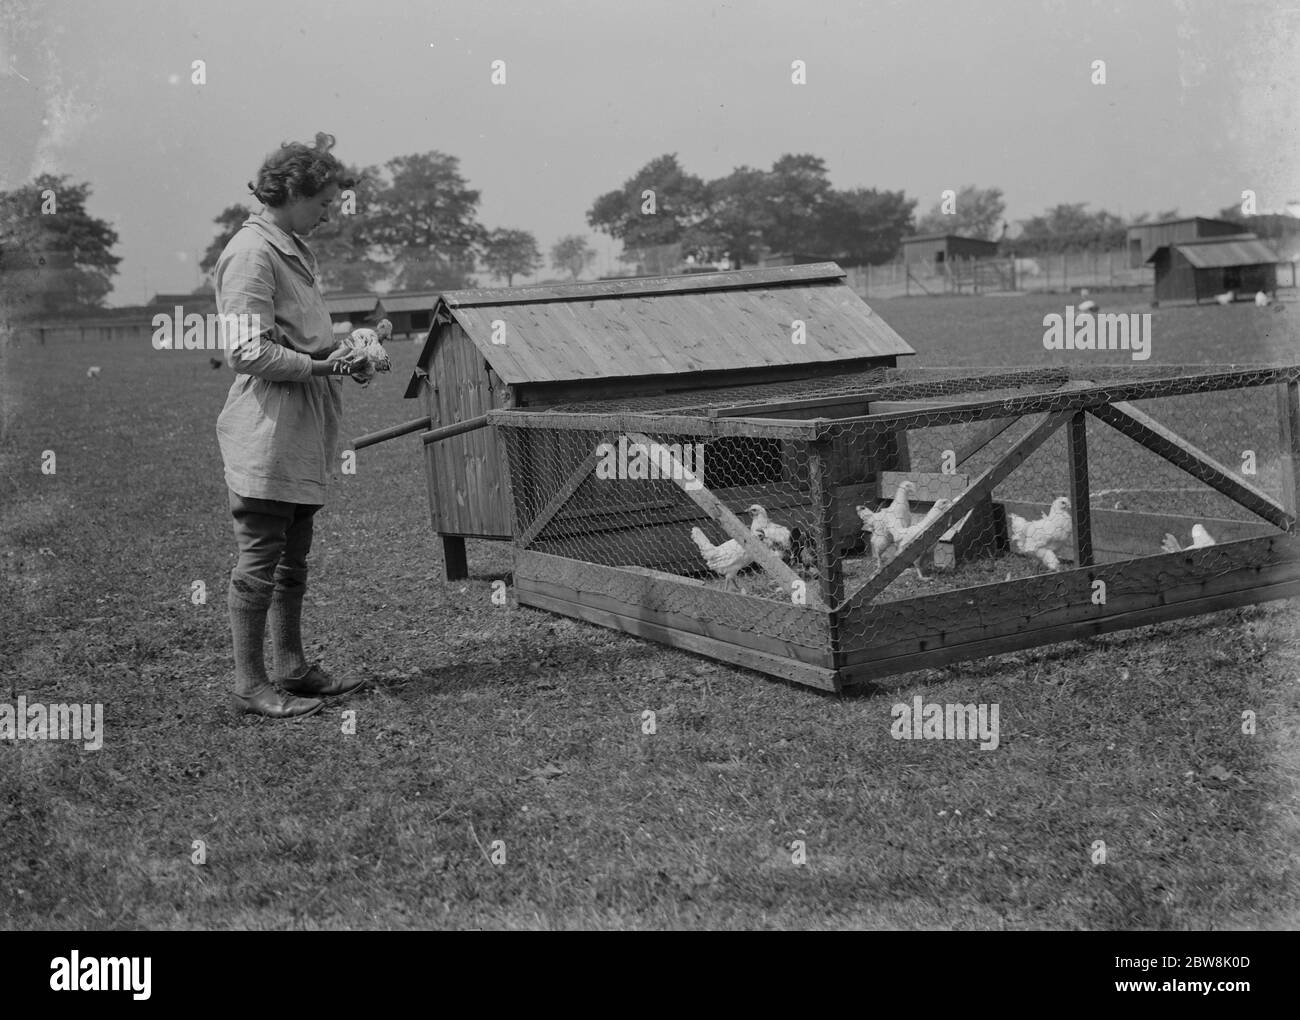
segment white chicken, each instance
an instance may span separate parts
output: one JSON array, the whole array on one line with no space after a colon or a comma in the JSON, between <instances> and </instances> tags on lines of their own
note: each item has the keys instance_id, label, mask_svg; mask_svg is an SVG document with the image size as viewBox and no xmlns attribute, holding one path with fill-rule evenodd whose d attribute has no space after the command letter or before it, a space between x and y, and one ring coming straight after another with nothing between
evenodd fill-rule
<instances>
[{"instance_id":1,"label":"white chicken","mask_svg":"<svg viewBox=\"0 0 1300 1020\"><path fill-rule=\"evenodd\" d=\"M1066 496L1060 496L1053 501L1049 510L1042 518L1032 522L1014 513L1008 513L1009 538L1011 549L1021 555L1035 557L1051 570L1060 570L1060 563L1057 552L1065 547L1072 539L1072 522L1069 513L1070 501Z\"/></svg>"},{"instance_id":2,"label":"white chicken","mask_svg":"<svg viewBox=\"0 0 1300 1020\"><path fill-rule=\"evenodd\" d=\"M1076 307L1076 312L1087 314L1091 314L1099 311L1099 307L1096 302L1089 298L1089 289L1083 288L1080 293L1082 299Z\"/></svg>"},{"instance_id":3,"label":"white chicken","mask_svg":"<svg viewBox=\"0 0 1300 1020\"><path fill-rule=\"evenodd\" d=\"M734 585L739 588L735 575L752 562L752 557L737 540L733 539L719 545L711 544L700 527L692 527L691 536L710 570L725 578L724 591Z\"/></svg>"},{"instance_id":4,"label":"white chicken","mask_svg":"<svg viewBox=\"0 0 1300 1020\"><path fill-rule=\"evenodd\" d=\"M1192 543L1185 548L1181 546L1177 538L1172 533L1166 533L1162 545L1162 550L1167 553L1175 553L1215 545L1216 541L1202 524L1198 523L1193 526L1191 533Z\"/></svg>"},{"instance_id":5,"label":"white chicken","mask_svg":"<svg viewBox=\"0 0 1300 1020\"><path fill-rule=\"evenodd\" d=\"M750 532L761 539L766 546L780 555L782 559L788 562L792 554L792 538L790 528L771 521L764 507L754 503L746 509L751 515Z\"/></svg>"},{"instance_id":6,"label":"white chicken","mask_svg":"<svg viewBox=\"0 0 1300 1020\"><path fill-rule=\"evenodd\" d=\"M391 370L391 361L382 344L392 337L392 323L387 319L382 319L374 329L364 328L355 329L340 342L340 346L350 351L366 355L366 364L353 369L352 377L363 386L367 386L378 372L386 372Z\"/></svg>"},{"instance_id":7,"label":"white chicken","mask_svg":"<svg viewBox=\"0 0 1300 1020\"><path fill-rule=\"evenodd\" d=\"M1261 290L1256 293L1254 300L1256 307L1267 307L1271 302L1270 296L1265 292Z\"/></svg>"},{"instance_id":8,"label":"white chicken","mask_svg":"<svg viewBox=\"0 0 1300 1020\"><path fill-rule=\"evenodd\" d=\"M870 546L875 569L877 573L883 566L883 556L894 543L893 536L885 510L874 512L863 505L857 505L856 512L863 524L863 531L870 535Z\"/></svg>"},{"instance_id":9,"label":"white chicken","mask_svg":"<svg viewBox=\"0 0 1300 1020\"><path fill-rule=\"evenodd\" d=\"M895 556L900 555L905 547L912 542L933 523L953 506L952 500L942 496L933 505L926 515L911 525L891 534L898 547L898 551ZM921 568L921 558L912 563L920 580L928 580Z\"/></svg>"},{"instance_id":10,"label":"white chicken","mask_svg":"<svg viewBox=\"0 0 1300 1020\"><path fill-rule=\"evenodd\" d=\"M88 378L97 378L100 374L101 370L100 366L89 366L86 373Z\"/></svg>"},{"instance_id":11,"label":"white chicken","mask_svg":"<svg viewBox=\"0 0 1300 1020\"><path fill-rule=\"evenodd\" d=\"M1219 305L1224 306L1231 304L1235 301L1236 295L1235 290L1230 290L1224 293L1214 295L1214 299Z\"/></svg>"},{"instance_id":12,"label":"white chicken","mask_svg":"<svg viewBox=\"0 0 1300 1020\"><path fill-rule=\"evenodd\" d=\"M883 512L887 516L891 534L897 544L901 532L912 525L912 514L910 506L910 499L916 494L916 483L909 479L905 479L898 486L894 499Z\"/></svg>"},{"instance_id":13,"label":"white chicken","mask_svg":"<svg viewBox=\"0 0 1300 1020\"><path fill-rule=\"evenodd\" d=\"M899 484L892 502L882 510L872 511L864 505L856 505L856 512L862 523L864 532L870 535L870 546L876 571L882 568L884 555L892 546L900 543L901 537L912 525L913 517L909 497L916 494L916 484L911 479L906 479Z\"/></svg>"}]
</instances>

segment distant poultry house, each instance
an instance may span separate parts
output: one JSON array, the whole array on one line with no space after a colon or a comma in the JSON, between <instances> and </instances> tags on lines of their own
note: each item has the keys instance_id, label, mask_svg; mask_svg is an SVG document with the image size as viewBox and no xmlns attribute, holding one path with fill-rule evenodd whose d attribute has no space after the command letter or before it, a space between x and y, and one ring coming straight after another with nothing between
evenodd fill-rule
<instances>
[{"instance_id":1,"label":"distant poultry house","mask_svg":"<svg viewBox=\"0 0 1300 1020\"><path fill-rule=\"evenodd\" d=\"M1161 303L1185 301L1198 303L1231 292L1247 300L1258 292L1276 295L1278 255L1271 246L1251 233L1239 233L1167 244L1156 247L1147 260L1155 266L1155 300Z\"/></svg>"}]
</instances>

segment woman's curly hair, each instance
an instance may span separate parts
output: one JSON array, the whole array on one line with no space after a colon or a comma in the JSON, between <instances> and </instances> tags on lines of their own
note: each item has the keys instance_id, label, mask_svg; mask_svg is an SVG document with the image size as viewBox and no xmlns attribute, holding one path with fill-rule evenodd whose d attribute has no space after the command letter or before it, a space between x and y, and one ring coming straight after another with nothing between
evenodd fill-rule
<instances>
[{"instance_id":1,"label":"woman's curly hair","mask_svg":"<svg viewBox=\"0 0 1300 1020\"><path fill-rule=\"evenodd\" d=\"M247 183L251 193L267 207L278 208L297 197L313 197L333 183L342 188L354 187L357 182L347 175L346 167L329 151L335 144L335 136L321 132L316 134L314 146L293 142L286 142L265 158L254 181Z\"/></svg>"}]
</instances>

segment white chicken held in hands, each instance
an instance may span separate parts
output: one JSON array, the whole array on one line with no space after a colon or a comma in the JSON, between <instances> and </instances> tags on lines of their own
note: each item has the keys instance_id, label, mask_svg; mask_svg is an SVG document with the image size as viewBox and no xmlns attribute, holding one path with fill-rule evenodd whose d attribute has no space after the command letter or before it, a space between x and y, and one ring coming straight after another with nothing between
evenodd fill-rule
<instances>
[{"instance_id":1,"label":"white chicken held in hands","mask_svg":"<svg viewBox=\"0 0 1300 1020\"><path fill-rule=\"evenodd\" d=\"M1162 545L1162 550L1167 553L1175 553L1215 545L1216 541L1202 524L1198 523L1193 526L1191 534L1192 540L1191 544L1185 548L1181 546L1177 538L1172 533L1166 533Z\"/></svg>"},{"instance_id":2,"label":"white chicken held in hands","mask_svg":"<svg viewBox=\"0 0 1300 1020\"><path fill-rule=\"evenodd\" d=\"M354 379L364 387L373 379L377 372L386 372L391 370L391 361L382 344L392 337L392 323L387 319L383 319L377 325L375 329L361 328L354 330L339 343L345 350L365 356L365 362L355 366L351 374Z\"/></svg>"},{"instance_id":3,"label":"white chicken held in hands","mask_svg":"<svg viewBox=\"0 0 1300 1020\"><path fill-rule=\"evenodd\" d=\"M734 585L739 588L735 575L752 562L752 557L735 538L719 545L709 542L703 531L698 527L692 527L691 536L710 570L725 578L724 591Z\"/></svg>"},{"instance_id":4,"label":"white chicken held in hands","mask_svg":"<svg viewBox=\"0 0 1300 1020\"><path fill-rule=\"evenodd\" d=\"M1065 549L1072 540L1072 521L1069 513L1070 501L1066 496L1060 496L1053 501L1049 510L1042 518L1032 522L1014 513L1008 513L1008 527L1011 550L1021 555L1035 557L1051 570L1060 570L1058 552Z\"/></svg>"},{"instance_id":5,"label":"white chicken held in hands","mask_svg":"<svg viewBox=\"0 0 1300 1020\"><path fill-rule=\"evenodd\" d=\"M788 562L792 553L792 538L790 528L771 521L764 507L754 503L746 509L751 515L751 533L758 537L762 542Z\"/></svg>"}]
</instances>

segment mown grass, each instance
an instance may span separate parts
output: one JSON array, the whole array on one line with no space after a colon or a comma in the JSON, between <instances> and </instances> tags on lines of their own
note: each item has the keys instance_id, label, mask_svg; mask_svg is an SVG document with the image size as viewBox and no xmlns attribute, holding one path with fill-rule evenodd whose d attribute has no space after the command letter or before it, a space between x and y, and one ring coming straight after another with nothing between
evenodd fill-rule
<instances>
[{"instance_id":1,"label":"mown grass","mask_svg":"<svg viewBox=\"0 0 1300 1020\"><path fill-rule=\"evenodd\" d=\"M0 923L7 927L610 927L1205 928L1291 927L1299 920L1296 873L1300 623L1290 601L901 676L879 689L836 699L542 612L491 603L491 582L509 572L509 548L471 542L469 581L445 583L413 437L361 452L357 476L341 476L318 526L307 621L312 644L332 670L371 677L370 689L297 724L236 720L225 705L231 667L223 588L234 554L213 427L230 379L203 355L73 346L5 350L0 701L103 702L106 734L98 753L64 742L0 741ZM924 364L1047 364L1040 318L1063 298L882 301L876 309L923 353ZM1297 310L1159 309L1154 362L1293 361ZM1001 746L891 739L891 706L919 694L928 702L999 703ZM415 415L399 394L415 350L399 346L394 377L348 392L349 436ZM57 452L57 475L40 474L45 449ZM207 583L207 605L191 604L192 581ZM1244 710L1257 713L1258 734L1241 734ZM207 843L206 864L190 863L195 839ZM356 710L356 735L343 734L343 710ZM1090 863L1096 840L1108 846L1108 864ZM807 864L791 863L793 841L805 841ZM656 712L657 733L642 733L644 711ZM496 841L504 841L505 864L490 862Z\"/></svg>"}]
</instances>

